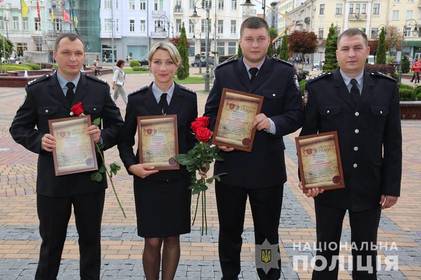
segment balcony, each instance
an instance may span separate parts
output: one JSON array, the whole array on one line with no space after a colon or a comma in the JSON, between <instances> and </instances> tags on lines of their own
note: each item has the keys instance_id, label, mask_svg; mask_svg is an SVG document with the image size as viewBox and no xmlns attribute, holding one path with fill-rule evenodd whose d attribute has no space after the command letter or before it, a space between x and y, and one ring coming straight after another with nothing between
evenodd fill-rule
<instances>
[{"instance_id":1,"label":"balcony","mask_svg":"<svg viewBox=\"0 0 421 280\"><path fill-rule=\"evenodd\" d=\"M168 32L166 31L159 31L155 32L152 32L150 33L152 38L161 39L168 38Z\"/></svg>"},{"instance_id":2,"label":"balcony","mask_svg":"<svg viewBox=\"0 0 421 280\"><path fill-rule=\"evenodd\" d=\"M182 5L175 5L174 8L174 14L183 14L183 10L181 6Z\"/></svg>"},{"instance_id":3,"label":"balcony","mask_svg":"<svg viewBox=\"0 0 421 280\"><path fill-rule=\"evenodd\" d=\"M166 16L166 14L164 10L153 10L152 12L152 16L155 17L162 17Z\"/></svg>"},{"instance_id":4,"label":"balcony","mask_svg":"<svg viewBox=\"0 0 421 280\"><path fill-rule=\"evenodd\" d=\"M351 21L366 21L367 19L367 14L363 13L351 13L350 12L348 20L349 19Z\"/></svg>"}]
</instances>

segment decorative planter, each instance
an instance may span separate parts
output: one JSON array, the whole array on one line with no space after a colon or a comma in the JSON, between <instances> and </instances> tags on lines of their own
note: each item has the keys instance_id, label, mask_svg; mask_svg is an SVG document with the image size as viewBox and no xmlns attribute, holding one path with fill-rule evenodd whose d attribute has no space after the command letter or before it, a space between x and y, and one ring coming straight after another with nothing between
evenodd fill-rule
<instances>
[{"instance_id":1,"label":"decorative planter","mask_svg":"<svg viewBox=\"0 0 421 280\"><path fill-rule=\"evenodd\" d=\"M421 119L421 101L401 101L400 103L401 119Z\"/></svg>"}]
</instances>

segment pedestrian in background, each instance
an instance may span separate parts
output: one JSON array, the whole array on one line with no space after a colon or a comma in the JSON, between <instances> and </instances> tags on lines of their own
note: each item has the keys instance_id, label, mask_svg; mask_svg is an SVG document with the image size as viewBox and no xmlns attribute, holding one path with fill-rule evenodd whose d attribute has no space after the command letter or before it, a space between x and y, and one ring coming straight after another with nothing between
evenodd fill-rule
<instances>
[{"instance_id":1,"label":"pedestrian in background","mask_svg":"<svg viewBox=\"0 0 421 280\"><path fill-rule=\"evenodd\" d=\"M113 97L115 103L120 94L122 98L126 105L127 103L127 96L125 91L123 87L125 82L126 73L123 70L125 64L124 60L118 60L114 71L112 89L114 90Z\"/></svg>"}]
</instances>

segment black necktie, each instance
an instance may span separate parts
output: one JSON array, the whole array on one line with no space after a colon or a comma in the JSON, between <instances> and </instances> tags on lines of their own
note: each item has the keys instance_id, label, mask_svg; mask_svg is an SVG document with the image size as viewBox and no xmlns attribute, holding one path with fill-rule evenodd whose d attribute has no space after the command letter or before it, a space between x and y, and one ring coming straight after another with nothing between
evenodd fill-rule
<instances>
[{"instance_id":1,"label":"black necktie","mask_svg":"<svg viewBox=\"0 0 421 280\"><path fill-rule=\"evenodd\" d=\"M160 105L162 114L166 115L168 109L167 94L168 93L162 93L160 98L159 105Z\"/></svg>"},{"instance_id":2,"label":"black necktie","mask_svg":"<svg viewBox=\"0 0 421 280\"><path fill-rule=\"evenodd\" d=\"M74 92L73 90L75 86L72 82L68 82L66 85L67 89L68 87L66 94L66 99L69 105L71 106L73 102L74 96Z\"/></svg>"},{"instance_id":3,"label":"black necktie","mask_svg":"<svg viewBox=\"0 0 421 280\"><path fill-rule=\"evenodd\" d=\"M253 67L248 70L251 76L250 79L252 82L256 77L259 70L257 69L259 68L254 67Z\"/></svg>"},{"instance_id":4,"label":"black necktie","mask_svg":"<svg viewBox=\"0 0 421 280\"><path fill-rule=\"evenodd\" d=\"M355 104L359 104L358 103L360 99L360 92L358 86L358 82L354 79L351 80L351 85L352 85L350 93L351 93L351 96Z\"/></svg>"}]
</instances>

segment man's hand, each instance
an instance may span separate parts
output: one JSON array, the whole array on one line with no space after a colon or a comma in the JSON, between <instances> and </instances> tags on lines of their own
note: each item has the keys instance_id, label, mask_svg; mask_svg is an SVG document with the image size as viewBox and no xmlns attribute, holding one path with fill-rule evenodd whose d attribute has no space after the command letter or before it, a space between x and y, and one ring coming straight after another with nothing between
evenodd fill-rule
<instances>
[{"instance_id":1,"label":"man's hand","mask_svg":"<svg viewBox=\"0 0 421 280\"><path fill-rule=\"evenodd\" d=\"M41 139L41 148L46 151L48 152L52 152L56 147L56 141L54 136L50 134L44 134L44 135Z\"/></svg>"},{"instance_id":2,"label":"man's hand","mask_svg":"<svg viewBox=\"0 0 421 280\"><path fill-rule=\"evenodd\" d=\"M262 131L260 130L268 129L270 128L270 124L269 119L265 114L261 113L257 115L256 114L253 124L253 126L256 126L257 130Z\"/></svg>"},{"instance_id":3,"label":"man's hand","mask_svg":"<svg viewBox=\"0 0 421 280\"><path fill-rule=\"evenodd\" d=\"M313 197L313 198L320 194L324 192L324 189L322 188L309 188L308 188L306 193L305 191L305 195L308 197ZM303 189L303 187L301 182L299 182L298 186L302 191Z\"/></svg>"},{"instance_id":4,"label":"man's hand","mask_svg":"<svg viewBox=\"0 0 421 280\"><path fill-rule=\"evenodd\" d=\"M155 170L154 167L155 166L145 166L142 164L135 164L133 165L132 165L128 168L131 173L143 179L152 174L159 172L159 170Z\"/></svg>"},{"instance_id":5,"label":"man's hand","mask_svg":"<svg viewBox=\"0 0 421 280\"><path fill-rule=\"evenodd\" d=\"M94 125L92 125L88 127L87 130L88 136L89 134L92 138L95 144L99 143L101 131L98 126Z\"/></svg>"},{"instance_id":6,"label":"man's hand","mask_svg":"<svg viewBox=\"0 0 421 280\"><path fill-rule=\"evenodd\" d=\"M381 195L381 198L379 203L382 207L382 209L385 209L390 208L397 203L398 197L394 196L386 195Z\"/></svg>"},{"instance_id":7,"label":"man's hand","mask_svg":"<svg viewBox=\"0 0 421 280\"><path fill-rule=\"evenodd\" d=\"M223 146L218 146L219 149L225 152L230 152L234 150L234 148L225 146L221 145Z\"/></svg>"}]
</instances>

